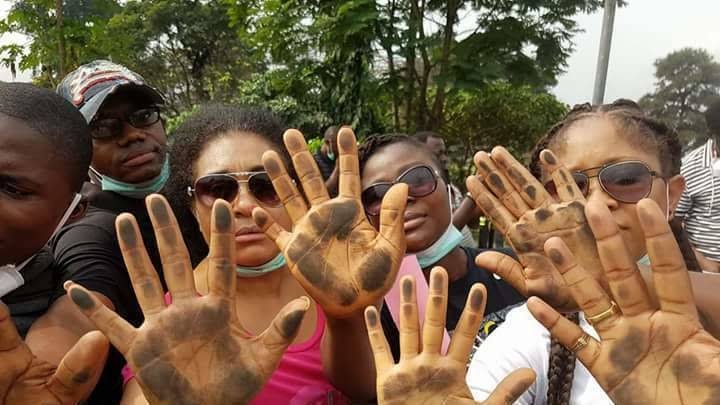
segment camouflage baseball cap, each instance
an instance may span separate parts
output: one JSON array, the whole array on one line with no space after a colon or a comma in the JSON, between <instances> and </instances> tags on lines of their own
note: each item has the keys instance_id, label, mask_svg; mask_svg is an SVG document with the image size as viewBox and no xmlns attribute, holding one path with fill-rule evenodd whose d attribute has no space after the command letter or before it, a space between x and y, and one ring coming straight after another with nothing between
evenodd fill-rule
<instances>
[{"instance_id":1,"label":"camouflage baseball cap","mask_svg":"<svg viewBox=\"0 0 720 405\"><path fill-rule=\"evenodd\" d=\"M164 104L164 99L158 91L147 85L141 76L121 65L105 60L96 60L77 68L66 76L57 88L57 93L77 107L83 115L88 123L92 120L108 96L112 94L120 88L134 87L138 92L142 93L158 104Z\"/></svg>"}]
</instances>

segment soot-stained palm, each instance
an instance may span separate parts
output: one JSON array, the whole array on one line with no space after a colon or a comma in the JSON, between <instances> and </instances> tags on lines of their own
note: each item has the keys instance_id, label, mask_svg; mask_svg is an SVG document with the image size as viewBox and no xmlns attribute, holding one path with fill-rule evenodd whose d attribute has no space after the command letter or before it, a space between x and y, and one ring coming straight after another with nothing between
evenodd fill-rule
<instances>
[{"instance_id":1,"label":"soot-stained palm","mask_svg":"<svg viewBox=\"0 0 720 405\"><path fill-rule=\"evenodd\" d=\"M407 196L407 185L395 185L384 198L380 218L380 228L378 233L366 218L360 198L361 190L356 140L352 130L343 127L338 134L339 158L339 196L330 199L321 175L301 133L295 130L288 130L284 135L284 141L310 207L306 203L288 174L279 155L273 151L264 153L263 163L273 182L274 186L294 224L291 232L281 228L266 211L257 207L253 213L254 220L282 250L292 273L308 293L323 309L329 317L344 318L360 313L366 306L378 303L393 284L405 251L403 217Z\"/></svg>"},{"instance_id":2,"label":"soot-stained palm","mask_svg":"<svg viewBox=\"0 0 720 405\"><path fill-rule=\"evenodd\" d=\"M108 340L99 332L91 332L83 336L65 356L58 367L54 366L35 357L19 335L12 320L8 307L0 301L0 365L0 403L9 405L16 404L75 404L89 395L102 371L108 348Z\"/></svg>"},{"instance_id":3,"label":"soot-stained palm","mask_svg":"<svg viewBox=\"0 0 720 405\"><path fill-rule=\"evenodd\" d=\"M82 312L87 315L125 357L149 402L165 404L231 404L246 403L261 389L275 369L288 345L293 341L309 303L306 297L293 300L284 307L264 333L255 337L250 336L241 325L234 302L236 279L234 234L231 208L227 202L218 199L213 206L209 260L209 293L205 296L198 296L188 255L176 220L166 200L157 194L147 198L147 205L153 224L172 304L166 305L160 281L148 256L135 218L128 214L120 215L115 223L124 259L145 318L144 323L137 329L105 307L80 286L72 284L68 286L70 297Z\"/></svg>"},{"instance_id":4,"label":"soot-stained palm","mask_svg":"<svg viewBox=\"0 0 720 405\"><path fill-rule=\"evenodd\" d=\"M465 381L467 365L474 340L483 318L486 300L486 289L480 284L475 284L471 289L458 325L453 334L447 355L440 354L446 319L448 280L447 272L439 266L431 271L429 292L421 338L419 333L418 310L415 288L415 280L410 276L404 276L401 282L400 340L401 358L398 364L394 363L375 307L368 307L365 312L366 327L374 354L377 376L378 404L476 404ZM534 381L534 371L527 369L521 369L509 375L483 403L496 405L513 403Z\"/></svg>"},{"instance_id":5,"label":"soot-stained palm","mask_svg":"<svg viewBox=\"0 0 720 405\"><path fill-rule=\"evenodd\" d=\"M586 212L595 235L600 256L614 301L621 311L608 311L613 305L611 298L595 279L577 263L575 257L561 239L555 238L548 241L545 248L568 284L575 299L589 319L605 313L594 325L600 337L600 342L584 334L582 330L537 298L529 300L530 311L566 348L574 348L578 357L616 404L720 404L720 342L703 329L700 323L687 270L680 251L663 212L656 203L650 200L642 200L637 204L638 215L645 237L652 268L654 288L660 306L654 305L635 263L628 252L619 230L606 205L589 202Z\"/></svg>"},{"instance_id":6,"label":"soot-stained palm","mask_svg":"<svg viewBox=\"0 0 720 405\"><path fill-rule=\"evenodd\" d=\"M584 267L599 273L601 269L593 237L584 214L585 199L568 171L557 159L551 151L546 150L541 153L541 161L545 170L550 174L558 192L556 197L550 195L540 183L504 148L496 147L491 154L479 151L474 158L479 176L470 176L467 181L468 189L478 205L504 235L518 256L520 263L503 254L492 252L481 254L476 260L477 264L498 274L526 297L534 295L544 298L555 307L564 310L572 310L577 308L562 279L543 250L544 241L554 236L561 237L582 259Z\"/></svg>"}]
</instances>

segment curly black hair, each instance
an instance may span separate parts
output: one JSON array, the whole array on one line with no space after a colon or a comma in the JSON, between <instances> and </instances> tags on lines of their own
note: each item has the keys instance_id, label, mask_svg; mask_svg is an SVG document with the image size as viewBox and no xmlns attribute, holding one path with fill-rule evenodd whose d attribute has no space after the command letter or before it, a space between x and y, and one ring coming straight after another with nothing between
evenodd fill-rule
<instances>
[{"instance_id":1,"label":"curly black hair","mask_svg":"<svg viewBox=\"0 0 720 405\"><path fill-rule=\"evenodd\" d=\"M272 149L279 153L291 177L297 180L294 170L289 163L291 159L283 145L283 134L287 127L281 120L270 111L256 108L216 104L201 107L187 118L170 136L171 141L169 150L171 175L164 189L164 193L167 197L175 213L191 257L192 263L194 267L208 255L208 248L191 209L192 197L187 194L187 189L194 181L192 168L207 144L220 137L235 136L241 133L260 135L272 145Z\"/></svg>"}]
</instances>

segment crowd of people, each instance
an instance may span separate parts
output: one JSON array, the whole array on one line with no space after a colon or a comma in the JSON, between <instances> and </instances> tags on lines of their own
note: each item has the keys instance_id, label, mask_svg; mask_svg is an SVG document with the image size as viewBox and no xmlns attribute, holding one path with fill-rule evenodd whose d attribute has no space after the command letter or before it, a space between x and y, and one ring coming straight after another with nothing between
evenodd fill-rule
<instances>
[{"instance_id":1,"label":"crowd of people","mask_svg":"<svg viewBox=\"0 0 720 405\"><path fill-rule=\"evenodd\" d=\"M301 132L288 128L275 114L259 108L214 104L199 107L169 135L162 116L163 96L137 74L115 63L98 59L71 72L54 92L23 83L0 83L0 400L4 404L240 404L450 403L525 404L720 404L720 277L720 204L718 142L720 135L720 100L706 112L711 140L683 158L676 132L628 100L575 107L537 142L528 168L501 146L475 154L476 173L467 178L466 195L450 181L447 150L440 133L368 135L359 145L350 126L329 127L319 151L311 153ZM479 249L468 227L484 215L506 239L509 249Z\"/></svg>"}]
</instances>

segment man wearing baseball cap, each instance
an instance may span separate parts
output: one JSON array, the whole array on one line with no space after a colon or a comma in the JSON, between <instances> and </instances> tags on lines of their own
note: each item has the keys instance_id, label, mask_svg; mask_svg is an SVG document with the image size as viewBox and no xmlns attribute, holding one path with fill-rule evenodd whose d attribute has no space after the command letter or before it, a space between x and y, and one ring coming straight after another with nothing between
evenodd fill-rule
<instances>
[{"instance_id":1,"label":"man wearing baseball cap","mask_svg":"<svg viewBox=\"0 0 720 405\"><path fill-rule=\"evenodd\" d=\"M60 282L72 281L89 289L107 306L136 326L142 323L143 317L133 291L117 240L114 223L118 213L129 212L135 216L152 261L158 273L162 272L155 235L144 202L145 197L162 189L169 176L166 135L160 113L163 98L160 93L145 83L142 77L123 66L104 60L98 60L79 67L63 79L56 92L78 108L89 125L93 146L93 153L88 175L90 182L83 187L83 193L89 204L85 217L64 227L51 242L52 253L59 269ZM37 357L56 364L81 336L96 328L74 308L67 295L57 297L44 318L34 324L27 338L42 342L51 342L35 350ZM114 349L110 350L102 376L87 403L101 404L118 403L122 394L121 370L125 359Z\"/></svg>"}]
</instances>

